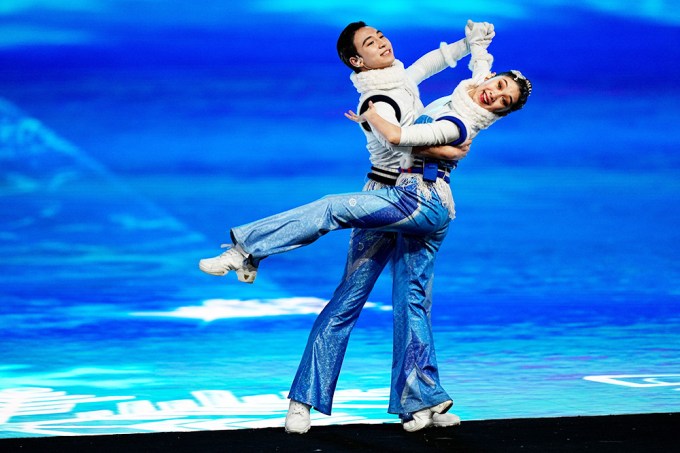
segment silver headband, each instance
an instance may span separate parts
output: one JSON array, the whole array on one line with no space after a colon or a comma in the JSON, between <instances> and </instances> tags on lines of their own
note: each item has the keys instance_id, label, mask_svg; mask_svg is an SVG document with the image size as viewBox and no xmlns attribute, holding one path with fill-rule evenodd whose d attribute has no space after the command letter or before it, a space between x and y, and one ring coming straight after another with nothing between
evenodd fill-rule
<instances>
[{"instance_id":1,"label":"silver headband","mask_svg":"<svg viewBox=\"0 0 680 453\"><path fill-rule=\"evenodd\" d=\"M531 82L519 71L517 70L510 70L510 73L512 73L514 77L512 78L516 81L519 79L524 80L526 83L528 92L527 95L531 94L532 88Z\"/></svg>"}]
</instances>

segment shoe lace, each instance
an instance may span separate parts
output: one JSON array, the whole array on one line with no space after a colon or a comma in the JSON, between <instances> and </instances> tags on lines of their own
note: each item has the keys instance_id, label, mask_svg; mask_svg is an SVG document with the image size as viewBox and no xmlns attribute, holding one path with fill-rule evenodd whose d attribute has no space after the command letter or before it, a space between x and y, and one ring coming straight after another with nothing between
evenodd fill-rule
<instances>
[{"instance_id":1,"label":"shoe lace","mask_svg":"<svg viewBox=\"0 0 680 453\"><path fill-rule=\"evenodd\" d=\"M248 254L244 259L244 265L255 270L257 270L259 262L255 261L253 257L251 257L253 256ZM221 255L221 256L226 254L230 252L229 251L235 247L235 244L229 243L227 244L221 244L220 247L227 250L224 251Z\"/></svg>"},{"instance_id":2,"label":"shoe lace","mask_svg":"<svg viewBox=\"0 0 680 453\"><path fill-rule=\"evenodd\" d=\"M231 251L235 246L235 245L230 243L228 244L221 244L221 248L226 250L220 254L220 257L226 257L232 253Z\"/></svg>"},{"instance_id":3,"label":"shoe lace","mask_svg":"<svg viewBox=\"0 0 680 453\"><path fill-rule=\"evenodd\" d=\"M296 402L292 404L290 409L292 414L297 415L305 415L307 412L307 408L301 403Z\"/></svg>"}]
</instances>

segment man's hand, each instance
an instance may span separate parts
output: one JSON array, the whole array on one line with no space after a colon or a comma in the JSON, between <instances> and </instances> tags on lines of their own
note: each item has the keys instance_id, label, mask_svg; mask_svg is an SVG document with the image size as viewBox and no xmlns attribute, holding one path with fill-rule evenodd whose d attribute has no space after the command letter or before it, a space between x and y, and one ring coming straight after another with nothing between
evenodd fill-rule
<instances>
[{"instance_id":1,"label":"man's hand","mask_svg":"<svg viewBox=\"0 0 680 453\"><path fill-rule=\"evenodd\" d=\"M360 124L366 121L362 116L358 115L354 112L350 110L345 113L344 114L345 117L352 121Z\"/></svg>"},{"instance_id":2,"label":"man's hand","mask_svg":"<svg viewBox=\"0 0 680 453\"><path fill-rule=\"evenodd\" d=\"M376 110L372 101L369 101L368 108L364 113L360 115L356 113L351 110L349 110L343 115L347 118L357 123L362 123L366 121L373 120L378 114Z\"/></svg>"},{"instance_id":3,"label":"man's hand","mask_svg":"<svg viewBox=\"0 0 680 453\"><path fill-rule=\"evenodd\" d=\"M447 160L461 160L468 154L472 142L470 139L457 146L444 145L440 146L421 146L413 148L412 153L417 156Z\"/></svg>"}]
</instances>

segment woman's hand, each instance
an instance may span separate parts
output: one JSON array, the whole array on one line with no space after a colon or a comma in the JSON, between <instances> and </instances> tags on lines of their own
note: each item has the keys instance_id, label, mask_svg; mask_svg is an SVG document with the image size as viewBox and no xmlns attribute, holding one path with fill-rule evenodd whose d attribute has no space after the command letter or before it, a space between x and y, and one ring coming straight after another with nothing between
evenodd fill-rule
<instances>
[{"instance_id":1,"label":"woman's hand","mask_svg":"<svg viewBox=\"0 0 680 453\"><path fill-rule=\"evenodd\" d=\"M495 33L493 24L485 22L475 22L468 20L465 29L466 39L472 52L474 46L478 46L482 49L486 49L494 38Z\"/></svg>"}]
</instances>

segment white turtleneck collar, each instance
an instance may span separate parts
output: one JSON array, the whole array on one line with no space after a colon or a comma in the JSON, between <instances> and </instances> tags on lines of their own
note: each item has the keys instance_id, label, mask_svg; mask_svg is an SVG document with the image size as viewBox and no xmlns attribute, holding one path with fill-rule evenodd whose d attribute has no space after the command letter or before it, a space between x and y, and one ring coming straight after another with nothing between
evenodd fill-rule
<instances>
[{"instance_id":1,"label":"white turtleneck collar","mask_svg":"<svg viewBox=\"0 0 680 453\"><path fill-rule=\"evenodd\" d=\"M473 89L478 85L471 79L461 81L451 95L451 108L473 129L469 132L472 138L481 130L488 128L488 127L501 117L488 111L473 101L469 93Z\"/></svg>"},{"instance_id":2,"label":"white turtleneck collar","mask_svg":"<svg viewBox=\"0 0 680 453\"><path fill-rule=\"evenodd\" d=\"M351 74L350 78L358 92L362 94L369 91L376 90L387 90L402 87L406 87L417 93L417 86L409 78L402 62L396 59L391 66L381 69L374 69Z\"/></svg>"}]
</instances>

